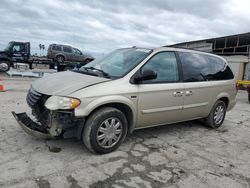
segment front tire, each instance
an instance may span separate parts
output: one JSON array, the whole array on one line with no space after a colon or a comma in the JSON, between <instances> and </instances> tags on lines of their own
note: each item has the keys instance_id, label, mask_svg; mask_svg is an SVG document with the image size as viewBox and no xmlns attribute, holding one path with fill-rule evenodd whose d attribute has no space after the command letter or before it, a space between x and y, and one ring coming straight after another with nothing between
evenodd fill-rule
<instances>
[{"instance_id":1,"label":"front tire","mask_svg":"<svg viewBox=\"0 0 250 188\"><path fill-rule=\"evenodd\" d=\"M128 126L127 120L124 114L119 110L115 108L109 107L104 107L99 109L90 115L86 122L82 136L82 140L85 145L87 149L94 153L101 154L109 153L117 149L121 144L124 140L127 134Z\"/></svg>"},{"instance_id":2,"label":"front tire","mask_svg":"<svg viewBox=\"0 0 250 188\"><path fill-rule=\"evenodd\" d=\"M218 100L213 107L208 117L206 118L205 119L207 125L212 128L216 128L220 127L223 123L225 118L226 112L226 106L224 102L220 100Z\"/></svg>"},{"instance_id":3,"label":"front tire","mask_svg":"<svg viewBox=\"0 0 250 188\"><path fill-rule=\"evenodd\" d=\"M5 72L9 71L9 70L11 66L11 65L9 61L0 61L0 72Z\"/></svg>"}]
</instances>

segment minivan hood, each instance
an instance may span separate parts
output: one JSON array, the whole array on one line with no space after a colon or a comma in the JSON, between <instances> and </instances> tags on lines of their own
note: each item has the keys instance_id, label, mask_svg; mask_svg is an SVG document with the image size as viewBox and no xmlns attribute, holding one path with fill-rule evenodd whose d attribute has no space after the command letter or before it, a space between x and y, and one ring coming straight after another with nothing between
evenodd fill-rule
<instances>
[{"instance_id":1,"label":"minivan hood","mask_svg":"<svg viewBox=\"0 0 250 188\"><path fill-rule=\"evenodd\" d=\"M88 75L80 73L78 73L70 71L64 71L66 72L55 73L44 77L32 83L32 88L38 92L44 94L49 95L53 95L66 96L78 90L83 88L110 80L106 78Z\"/></svg>"}]
</instances>

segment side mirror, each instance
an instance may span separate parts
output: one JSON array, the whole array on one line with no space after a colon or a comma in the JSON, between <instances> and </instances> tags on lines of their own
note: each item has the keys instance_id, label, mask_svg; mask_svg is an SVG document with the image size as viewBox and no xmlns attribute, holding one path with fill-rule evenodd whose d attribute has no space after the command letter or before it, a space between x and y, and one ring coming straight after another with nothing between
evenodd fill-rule
<instances>
[{"instance_id":1,"label":"side mirror","mask_svg":"<svg viewBox=\"0 0 250 188\"><path fill-rule=\"evenodd\" d=\"M157 78L157 73L155 71L148 69L149 70L145 70L141 73L138 72L135 76L132 77L131 82L132 83L137 84L141 82L141 81L152 80Z\"/></svg>"}]
</instances>

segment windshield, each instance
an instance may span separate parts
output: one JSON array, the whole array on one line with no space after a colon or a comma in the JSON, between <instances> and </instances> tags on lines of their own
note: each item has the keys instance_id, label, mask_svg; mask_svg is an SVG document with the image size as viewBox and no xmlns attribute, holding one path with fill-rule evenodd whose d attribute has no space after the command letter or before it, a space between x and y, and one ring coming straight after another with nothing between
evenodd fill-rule
<instances>
[{"instance_id":1,"label":"windshield","mask_svg":"<svg viewBox=\"0 0 250 188\"><path fill-rule=\"evenodd\" d=\"M126 49L119 49L112 52L106 55L102 58L101 59L97 59L87 64L80 69L83 69L90 68L98 70L103 72L107 75L108 75L112 78L118 78L122 77L128 73L130 71L144 59L149 55L152 50L146 49L132 48L128 48Z\"/></svg>"},{"instance_id":2,"label":"windshield","mask_svg":"<svg viewBox=\"0 0 250 188\"><path fill-rule=\"evenodd\" d=\"M9 42L5 49L3 50L6 51L11 51L12 46L13 42Z\"/></svg>"}]
</instances>

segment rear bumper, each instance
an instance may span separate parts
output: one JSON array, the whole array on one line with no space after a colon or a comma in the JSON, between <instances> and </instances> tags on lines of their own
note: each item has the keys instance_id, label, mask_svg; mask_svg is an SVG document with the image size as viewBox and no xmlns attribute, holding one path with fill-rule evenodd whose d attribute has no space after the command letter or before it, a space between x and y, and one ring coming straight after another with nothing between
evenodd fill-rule
<instances>
[{"instance_id":1,"label":"rear bumper","mask_svg":"<svg viewBox=\"0 0 250 188\"><path fill-rule=\"evenodd\" d=\"M46 129L37 123L30 119L26 113L21 113L17 114L14 112L12 112L13 115L22 129L28 134L37 138L44 139L51 139L56 138L51 135L50 135Z\"/></svg>"}]
</instances>

